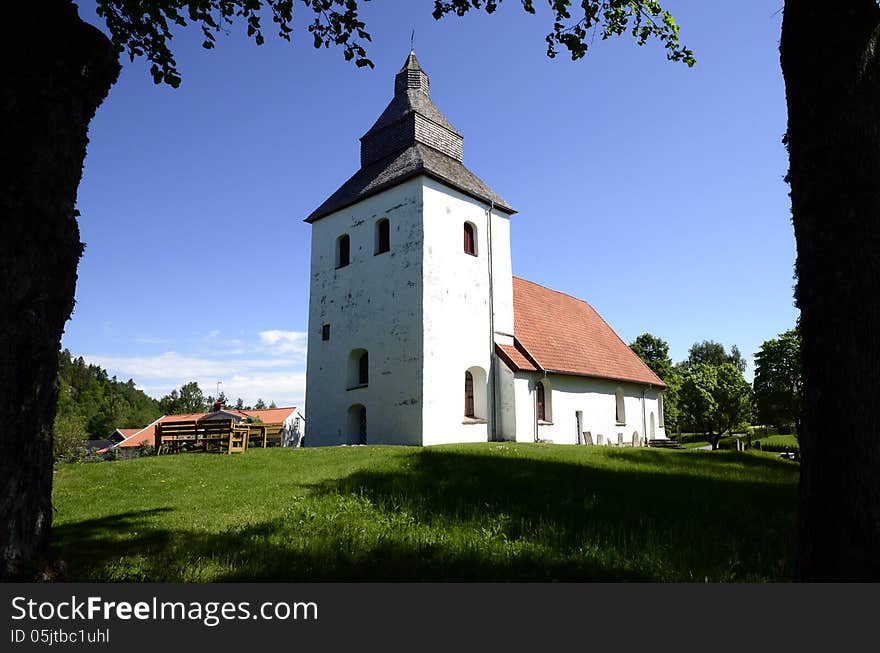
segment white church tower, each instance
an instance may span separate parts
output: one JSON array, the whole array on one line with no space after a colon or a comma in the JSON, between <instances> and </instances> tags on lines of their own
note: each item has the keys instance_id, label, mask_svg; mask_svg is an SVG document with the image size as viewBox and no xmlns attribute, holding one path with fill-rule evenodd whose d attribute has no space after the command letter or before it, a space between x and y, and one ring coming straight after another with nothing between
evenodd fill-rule
<instances>
[{"instance_id":1,"label":"white church tower","mask_svg":"<svg viewBox=\"0 0 880 653\"><path fill-rule=\"evenodd\" d=\"M514 323L509 218L516 211L463 165L463 138L430 100L429 79L412 52L395 78L393 99L371 129L361 139L361 168L305 220L312 225L307 373L308 446L367 443L424 445L451 442L480 442L504 437L501 415L501 391L492 380L500 377L494 343L512 346Z\"/></svg>"}]
</instances>

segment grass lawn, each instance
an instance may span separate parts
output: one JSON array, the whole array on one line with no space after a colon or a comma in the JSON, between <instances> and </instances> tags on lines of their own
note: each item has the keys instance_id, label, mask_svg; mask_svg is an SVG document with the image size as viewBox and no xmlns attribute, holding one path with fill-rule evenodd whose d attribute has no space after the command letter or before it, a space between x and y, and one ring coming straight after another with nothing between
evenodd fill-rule
<instances>
[{"instance_id":1,"label":"grass lawn","mask_svg":"<svg viewBox=\"0 0 880 653\"><path fill-rule=\"evenodd\" d=\"M753 436L753 443L757 440L761 441L762 449L770 451L799 451L799 444L795 435L790 434L788 435L777 435L761 437Z\"/></svg>"},{"instance_id":2,"label":"grass lawn","mask_svg":"<svg viewBox=\"0 0 880 653\"><path fill-rule=\"evenodd\" d=\"M487 443L423 448L373 446L302 449L254 449L240 456L196 453L109 462L57 465L54 480L54 546L75 580L180 582L243 581L551 580L570 581L781 581L792 577L798 464L768 454L565 446L548 444Z\"/></svg>"}]
</instances>

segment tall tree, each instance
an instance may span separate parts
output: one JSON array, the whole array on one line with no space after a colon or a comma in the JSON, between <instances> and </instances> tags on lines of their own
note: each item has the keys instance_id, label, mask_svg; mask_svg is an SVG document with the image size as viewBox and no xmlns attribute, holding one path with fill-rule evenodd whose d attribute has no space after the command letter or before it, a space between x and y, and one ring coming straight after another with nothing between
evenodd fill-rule
<instances>
[{"instance_id":1,"label":"tall tree","mask_svg":"<svg viewBox=\"0 0 880 653\"><path fill-rule=\"evenodd\" d=\"M727 362L720 365L701 363L684 372L681 383L680 394L681 409L693 422L701 427L713 449L717 449L719 440L727 433L746 422L750 418L751 404L751 388L739 369L731 363Z\"/></svg>"},{"instance_id":2,"label":"tall tree","mask_svg":"<svg viewBox=\"0 0 880 653\"><path fill-rule=\"evenodd\" d=\"M663 395L663 402L664 424L668 432L671 427L678 425L679 420L678 396L680 381L680 374L669 357L669 346L666 341L649 333L645 333L637 337L630 347L648 367L666 383L667 388Z\"/></svg>"},{"instance_id":3,"label":"tall tree","mask_svg":"<svg viewBox=\"0 0 880 653\"><path fill-rule=\"evenodd\" d=\"M794 425L796 435L799 434L800 426L802 379L800 359L800 338L797 329L792 329L781 334L776 338L765 341L759 351L755 353L754 401L758 419L764 424L785 425Z\"/></svg>"},{"instance_id":4,"label":"tall tree","mask_svg":"<svg viewBox=\"0 0 880 653\"><path fill-rule=\"evenodd\" d=\"M719 366L725 363L730 363L736 367L740 372L744 372L746 368L746 362L742 356L736 344L731 348L731 352L728 354L723 344L710 340L705 340L701 342L694 343L689 350L688 358L680 364L683 369L690 369L700 364L706 364L715 366Z\"/></svg>"},{"instance_id":5,"label":"tall tree","mask_svg":"<svg viewBox=\"0 0 880 653\"><path fill-rule=\"evenodd\" d=\"M787 142L792 218L797 245L796 300L800 311L803 399L800 441L801 460L797 576L805 580L880 580L880 412L880 265L880 85L880 8L875 0L824 2L817 0L785 0L779 52L788 108Z\"/></svg>"},{"instance_id":6,"label":"tall tree","mask_svg":"<svg viewBox=\"0 0 880 653\"><path fill-rule=\"evenodd\" d=\"M201 413L207 410L211 407L203 392L196 381L192 381L185 384L179 390L173 390L170 394L163 397L159 400L159 407L165 415L175 414Z\"/></svg>"}]
</instances>

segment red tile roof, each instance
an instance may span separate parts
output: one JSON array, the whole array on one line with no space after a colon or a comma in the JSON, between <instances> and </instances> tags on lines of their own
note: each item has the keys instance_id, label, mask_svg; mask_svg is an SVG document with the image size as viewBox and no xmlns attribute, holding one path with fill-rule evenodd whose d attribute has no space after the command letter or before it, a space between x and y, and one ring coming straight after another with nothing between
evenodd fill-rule
<instances>
[{"instance_id":1,"label":"red tile roof","mask_svg":"<svg viewBox=\"0 0 880 653\"><path fill-rule=\"evenodd\" d=\"M510 361L505 361L514 371L535 369L529 359L534 359L545 371L626 381L666 388L665 384L625 343L587 302L517 277L513 277L514 315L514 333L520 348L498 345Z\"/></svg>"},{"instance_id":2,"label":"red tile roof","mask_svg":"<svg viewBox=\"0 0 880 653\"><path fill-rule=\"evenodd\" d=\"M516 346L496 344L496 352L503 361L512 369L516 371L537 371L537 369Z\"/></svg>"}]
</instances>

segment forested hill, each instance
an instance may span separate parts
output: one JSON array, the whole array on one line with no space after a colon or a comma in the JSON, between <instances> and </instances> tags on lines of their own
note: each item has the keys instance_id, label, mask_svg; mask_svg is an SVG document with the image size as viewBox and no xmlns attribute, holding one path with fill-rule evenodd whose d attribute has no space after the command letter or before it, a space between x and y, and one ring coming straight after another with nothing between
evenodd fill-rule
<instances>
[{"instance_id":1,"label":"forested hill","mask_svg":"<svg viewBox=\"0 0 880 653\"><path fill-rule=\"evenodd\" d=\"M136 388L133 380L121 382L114 377L110 378L106 370L96 365L87 364L82 357L73 358L69 350L65 349L59 353L59 371L60 383L57 420L68 421L74 420L85 428L88 439L105 439L115 428L126 428L143 427L162 415L157 401Z\"/></svg>"}]
</instances>

